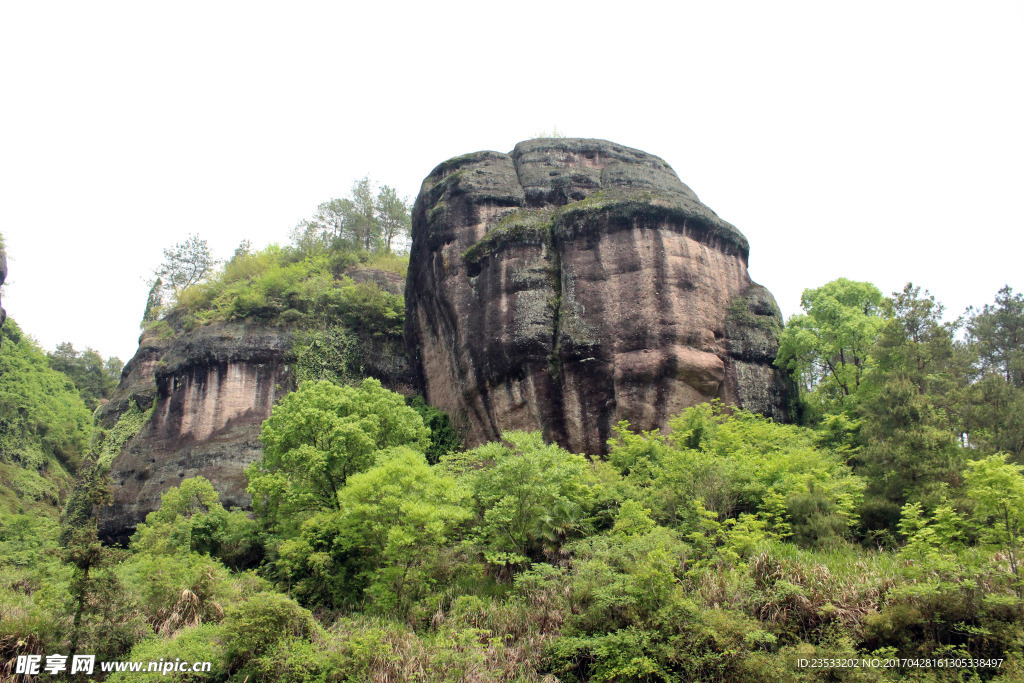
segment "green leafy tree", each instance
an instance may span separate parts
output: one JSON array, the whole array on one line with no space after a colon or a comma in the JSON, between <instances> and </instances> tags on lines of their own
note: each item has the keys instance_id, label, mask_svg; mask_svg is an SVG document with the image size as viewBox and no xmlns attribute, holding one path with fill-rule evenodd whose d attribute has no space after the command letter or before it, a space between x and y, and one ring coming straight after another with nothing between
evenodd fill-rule
<instances>
[{"instance_id":1,"label":"green leafy tree","mask_svg":"<svg viewBox=\"0 0 1024 683\"><path fill-rule=\"evenodd\" d=\"M341 199L332 199L319 205L311 219L301 220L292 233L292 240L303 254L315 254L330 250L359 250L370 253L390 253L397 244L404 244L411 227L410 207L407 200L400 197L395 189L385 185L375 190L375 183L368 177L363 177L353 183L349 196Z\"/></svg>"},{"instance_id":2,"label":"green leafy tree","mask_svg":"<svg viewBox=\"0 0 1024 683\"><path fill-rule=\"evenodd\" d=\"M967 320L969 349L977 360L977 377L963 397L965 420L964 430L971 445L987 453L1006 452L1019 462L1024 461L1024 294L1014 294L1009 286L1000 289L994 304L984 306L981 311L969 310Z\"/></svg>"},{"instance_id":3,"label":"green leafy tree","mask_svg":"<svg viewBox=\"0 0 1024 683\"><path fill-rule=\"evenodd\" d=\"M804 290L800 304L806 313L790 317L780 337L780 348L775 364L793 371L800 380L813 407L821 414L839 411L856 400L869 369L869 354L885 322L883 315L883 295L872 284L840 278L819 288Z\"/></svg>"},{"instance_id":4,"label":"green leafy tree","mask_svg":"<svg viewBox=\"0 0 1024 683\"><path fill-rule=\"evenodd\" d=\"M932 296L909 283L902 291L896 293L884 303L886 321L872 349L873 371L868 381L868 396L860 405L862 449L854 459L858 472L868 478L869 488L861 518L865 528L874 533L895 529L905 502L922 502L929 511L944 497L944 486L958 485L964 462L956 434L961 428L962 418L956 404L960 390L968 382L969 358L963 346L954 340L960 321L946 322L942 320L943 307Z\"/></svg>"},{"instance_id":5,"label":"green leafy tree","mask_svg":"<svg viewBox=\"0 0 1024 683\"><path fill-rule=\"evenodd\" d=\"M451 472L458 473L472 490L481 533L490 561L496 564L518 565L533 560L559 558L564 543L583 534L590 525L589 515L595 506L598 485L584 456L572 454L557 446L545 444L539 432L529 433L512 431L502 434L503 443L491 443L465 453L451 453L442 459L442 465Z\"/></svg>"},{"instance_id":6,"label":"green leafy tree","mask_svg":"<svg viewBox=\"0 0 1024 683\"><path fill-rule=\"evenodd\" d=\"M228 566L237 569L256 566L262 558L262 550L255 523L243 511L226 511L219 501L219 496L209 481L203 477L186 478L178 487L173 487L162 495L160 508L149 513L144 523L139 524L132 538L132 551L159 555L170 555L196 553L217 557Z\"/></svg>"},{"instance_id":7,"label":"green leafy tree","mask_svg":"<svg viewBox=\"0 0 1024 683\"><path fill-rule=\"evenodd\" d=\"M463 449L463 439L457 430L452 426L448 414L428 404L421 395L416 395L406 399L408 405L419 413L425 424L431 431L431 443L425 454L430 464L437 464L444 455Z\"/></svg>"},{"instance_id":8,"label":"green leafy tree","mask_svg":"<svg viewBox=\"0 0 1024 683\"><path fill-rule=\"evenodd\" d=\"M143 327L158 320L162 311L163 283L162 277L156 277L150 287L141 323L142 328Z\"/></svg>"},{"instance_id":9,"label":"green leafy tree","mask_svg":"<svg viewBox=\"0 0 1024 683\"><path fill-rule=\"evenodd\" d=\"M82 650L101 656L115 657L126 652L140 635L138 618L131 611L126 594L114 570L124 551L104 547L99 540L97 523L99 507L110 500L109 482L103 468L90 461L82 468L62 519L60 537L62 562L73 568L65 599L65 611L72 616L67 646L69 657Z\"/></svg>"},{"instance_id":10,"label":"green leafy tree","mask_svg":"<svg viewBox=\"0 0 1024 683\"><path fill-rule=\"evenodd\" d=\"M390 253L396 242L404 244L411 231L411 215L407 199L400 197L395 189L386 185L381 187L375 200L374 209L376 219L379 226L381 238L385 251Z\"/></svg>"},{"instance_id":11,"label":"green leafy tree","mask_svg":"<svg viewBox=\"0 0 1024 683\"><path fill-rule=\"evenodd\" d=\"M273 527L297 528L301 521L317 511L341 509L338 495L348 478L371 467L378 451L394 446L408 445L423 451L429 445L429 432L416 412L407 406L401 396L383 388L378 380L367 378L359 387L339 386L326 382L306 382L279 403L263 426L260 437L264 447L264 455L247 470L254 509Z\"/></svg>"},{"instance_id":12,"label":"green leafy tree","mask_svg":"<svg viewBox=\"0 0 1024 683\"><path fill-rule=\"evenodd\" d=\"M353 211L353 201L347 199L333 199L319 204L312 218L301 220L292 231L291 236L293 242L301 254L308 256L322 253L332 248L357 247L354 239L348 228L347 222Z\"/></svg>"},{"instance_id":13,"label":"green leafy tree","mask_svg":"<svg viewBox=\"0 0 1024 683\"><path fill-rule=\"evenodd\" d=\"M1006 381L998 373L988 373L981 376L966 389L959 405L964 417L963 428L969 445L985 453L1006 452L1018 463L1024 462L1024 388L1016 387Z\"/></svg>"},{"instance_id":14,"label":"green leafy tree","mask_svg":"<svg viewBox=\"0 0 1024 683\"><path fill-rule=\"evenodd\" d=\"M355 550L373 569L369 592L380 607L402 610L410 601L427 593L423 568L432 554L442 547L461 524L473 516L467 505L470 494L453 480L428 465L423 453L405 446L382 451L374 468L351 477L341 493L340 535L336 543L345 548Z\"/></svg>"},{"instance_id":15,"label":"green leafy tree","mask_svg":"<svg viewBox=\"0 0 1024 683\"><path fill-rule=\"evenodd\" d=\"M970 461L965 475L967 496L975 503L974 516L979 523L983 541L997 547L1005 552L1014 578L1014 586L1019 598L1024 598L1024 558L1021 551L1024 546L1024 467L1008 462L1005 454L996 455L979 460Z\"/></svg>"},{"instance_id":16,"label":"green leafy tree","mask_svg":"<svg viewBox=\"0 0 1024 683\"><path fill-rule=\"evenodd\" d=\"M57 345L55 351L47 354L48 362L53 369L63 373L69 377L79 391L87 407L92 410L111 396L117 386L124 363L115 357L110 357L105 360L91 347L82 352L77 352L69 341Z\"/></svg>"},{"instance_id":17,"label":"green leafy tree","mask_svg":"<svg viewBox=\"0 0 1024 683\"><path fill-rule=\"evenodd\" d=\"M366 251L378 251L381 247L381 231L376 219L373 189L373 184L367 176L354 182L352 187L349 211L345 218L347 231L354 239L356 244Z\"/></svg>"},{"instance_id":18,"label":"green leafy tree","mask_svg":"<svg viewBox=\"0 0 1024 683\"><path fill-rule=\"evenodd\" d=\"M652 511L653 519L672 528L700 528L704 524L694 505L695 500L717 520L736 519L742 514L755 515L769 523L774 534L791 536L808 546L827 546L841 542L856 519L855 511L863 494L864 480L852 474L843 453L823 447L818 434L806 427L778 424L759 415L736 409L726 411L719 403L695 405L669 421L670 433L651 432L633 433L624 422L615 429L616 437L610 441L609 460L636 490L636 498Z\"/></svg>"},{"instance_id":19,"label":"green leafy tree","mask_svg":"<svg viewBox=\"0 0 1024 683\"><path fill-rule=\"evenodd\" d=\"M922 294L920 288L908 283L901 292L894 293L883 305L885 322L871 351L877 369L883 379L902 378L911 382L920 394L942 395L950 391L967 370L968 358L954 340L961 323L960 319L948 323L942 320L944 308L927 290Z\"/></svg>"},{"instance_id":20,"label":"green leafy tree","mask_svg":"<svg viewBox=\"0 0 1024 683\"><path fill-rule=\"evenodd\" d=\"M963 464L963 453L954 433L948 426L944 415L927 394L920 394L916 385L910 379L896 377L886 382L864 407L865 419L862 431L866 444L855 461L859 474L867 477L869 484L863 523L868 530L894 528L902 505L907 502L923 502L929 510L939 503L946 486L958 485Z\"/></svg>"}]
</instances>

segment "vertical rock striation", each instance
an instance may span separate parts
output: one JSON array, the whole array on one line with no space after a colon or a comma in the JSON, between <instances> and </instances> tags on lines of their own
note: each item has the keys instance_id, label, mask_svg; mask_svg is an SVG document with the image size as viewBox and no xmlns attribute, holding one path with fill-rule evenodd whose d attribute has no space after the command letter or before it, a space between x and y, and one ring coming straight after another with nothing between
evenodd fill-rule
<instances>
[{"instance_id":1,"label":"vertical rock striation","mask_svg":"<svg viewBox=\"0 0 1024 683\"><path fill-rule=\"evenodd\" d=\"M221 323L162 338L152 333L143 334L138 352L125 367L115 398L101 409L101 419L109 428L134 403L144 410L152 408L152 415L112 462L113 505L101 509L100 532L106 538L125 543L137 524L159 506L161 495L187 477L202 475L212 482L225 506L249 506L244 469L262 453L257 436L278 395L291 388L292 380L285 358L291 343L291 334L280 328Z\"/></svg>"},{"instance_id":2,"label":"vertical rock striation","mask_svg":"<svg viewBox=\"0 0 1024 683\"><path fill-rule=\"evenodd\" d=\"M773 366L781 317L770 292L752 282L747 273L748 243L741 233L708 209L661 158L606 141L583 139L539 139L521 143L509 154L478 152L443 162L424 181L413 212L413 242L406 291L406 341L417 382L430 403L449 412L466 431L469 446L489 440L510 429L542 430L545 436L576 452L603 453L614 424L625 419L638 429L664 427L668 418L688 406L715 398L785 421L789 401L787 380Z\"/></svg>"},{"instance_id":3,"label":"vertical rock striation","mask_svg":"<svg viewBox=\"0 0 1024 683\"><path fill-rule=\"evenodd\" d=\"M409 395L413 383L401 335L346 324L341 315L316 320L312 327L287 326L279 319L266 319L259 322L219 322L197 327L185 326L180 312L174 312L142 335L136 355L126 364L115 396L99 410L102 425L111 429L124 417L141 420L133 405L151 414L140 430L129 438L111 460L113 504L101 511L101 532L105 539L126 542L138 523L159 506L162 494L185 478L200 475L210 480L225 506L250 506L244 469L263 453L258 436L277 399L294 387L295 344L309 331L341 324L352 337L360 375L379 379L386 388ZM401 297L405 280L398 274L359 266L346 272L353 283ZM124 430L112 430L125 438Z\"/></svg>"},{"instance_id":4,"label":"vertical rock striation","mask_svg":"<svg viewBox=\"0 0 1024 683\"><path fill-rule=\"evenodd\" d=\"M7 261L2 242L0 240L0 286L2 286L6 279L7 273ZM6 312L0 305L0 327L2 327L4 322L6 319Z\"/></svg>"}]
</instances>

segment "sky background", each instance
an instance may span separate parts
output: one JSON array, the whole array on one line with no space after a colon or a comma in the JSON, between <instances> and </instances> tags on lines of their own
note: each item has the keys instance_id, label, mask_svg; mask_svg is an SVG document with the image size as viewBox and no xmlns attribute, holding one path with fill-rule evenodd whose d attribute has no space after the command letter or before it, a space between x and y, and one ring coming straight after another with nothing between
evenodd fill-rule
<instances>
[{"instance_id":1,"label":"sky background","mask_svg":"<svg viewBox=\"0 0 1024 683\"><path fill-rule=\"evenodd\" d=\"M887 294L911 281L933 292L952 315L993 301L1000 286L1024 287L1020 264L1024 236L1024 2L885 2L467 3L212 3L0 3L0 229L6 241L10 273L1 298L9 314L48 351L63 340L127 360L135 353L149 279L166 248L198 232L223 259L245 238L258 247L287 240L290 229L324 200L347 195L354 180L367 175L414 198L427 172L447 158L482 149L510 151L516 142L556 129L567 136L605 138L663 157L710 208L740 229L750 241L750 275L773 292L786 317L798 312L801 291L841 277L873 282Z\"/></svg>"}]
</instances>

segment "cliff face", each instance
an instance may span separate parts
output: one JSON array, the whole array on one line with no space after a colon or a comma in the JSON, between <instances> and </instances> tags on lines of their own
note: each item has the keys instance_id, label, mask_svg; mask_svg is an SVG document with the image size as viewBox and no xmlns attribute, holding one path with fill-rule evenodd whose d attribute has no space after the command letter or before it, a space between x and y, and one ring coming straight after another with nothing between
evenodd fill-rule
<instances>
[{"instance_id":1,"label":"cliff face","mask_svg":"<svg viewBox=\"0 0 1024 683\"><path fill-rule=\"evenodd\" d=\"M3 250L2 244L0 244L0 286L2 286L5 281L7 274L7 263L5 254ZM0 306L0 328L6 319L6 311Z\"/></svg>"},{"instance_id":2,"label":"cliff face","mask_svg":"<svg viewBox=\"0 0 1024 683\"><path fill-rule=\"evenodd\" d=\"M455 158L438 166L424 181L413 212L413 243L406 292L406 340L418 384L430 403L450 413L467 431L469 446L495 438L506 429L538 430L574 452L602 453L617 421L628 420L636 428L665 427L666 419L688 406L715 398L783 420L787 419L787 382L773 366L781 318L772 296L747 275L748 244L742 234L705 207L662 159L603 140L545 139L520 143L511 154L482 152Z\"/></svg>"},{"instance_id":3,"label":"cliff face","mask_svg":"<svg viewBox=\"0 0 1024 683\"><path fill-rule=\"evenodd\" d=\"M186 477L203 476L211 481L225 507L250 505L244 469L263 453L257 436L277 399L294 388L293 367L296 329L269 324L217 323L175 333L176 322L170 320L143 333L138 352L125 366L118 389L110 402L101 408L100 420L109 430L136 405L153 413L138 433L125 443L110 465L114 504L101 510L101 535L108 540L126 542L138 523L159 506L161 495ZM359 373L380 379L386 388L409 394L412 382L403 344L399 335L381 335L355 329L350 332L358 345ZM400 275L361 267L347 273L355 282L373 284L381 290L401 296L404 283ZM321 321L323 325L337 324L341 321Z\"/></svg>"},{"instance_id":4,"label":"cliff face","mask_svg":"<svg viewBox=\"0 0 1024 683\"><path fill-rule=\"evenodd\" d=\"M152 417L112 462L113 506L101 509L101 535L113 540L126 541L138 523L159 506L161 494L187 477L201 475L212 481L226 507L249 505L244 469L261 454L258 434L278 395L291 388L291 376L284 359L291 342L291 334L281 329L232 324L213 324L162 340L151 334L143 335L137 355L126 365L116 396L102 409L101 418L109 428L133 401L145 410L152 406Z\"/></svg>"}]
</instances>

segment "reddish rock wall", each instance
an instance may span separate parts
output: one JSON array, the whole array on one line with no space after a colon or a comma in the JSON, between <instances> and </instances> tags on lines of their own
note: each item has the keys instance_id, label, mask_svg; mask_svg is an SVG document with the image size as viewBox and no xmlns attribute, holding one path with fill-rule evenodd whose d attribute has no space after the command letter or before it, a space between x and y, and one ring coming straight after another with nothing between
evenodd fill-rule
<instances>
[{"instance_id":1,"label":"reddish rock wall","mask_svg":"<svg viewBox=\"0 0 1024 683\"><path fill-rule=\"evenodd\" d=\"M414 210L412 254L406 291L406 341L418 381L429 402L449 412L466 431L471 446L511 429L540 430L574 452L603 453L613 425L624 419L641 429L664 427L667 419L688 406L715 398L785 420L789 399L786 381L772 365L781 318L770 294L747 276L748 245L744 236L705 207L664 161L651 155L602 140L544 139L520 143L511 154L484 152L459 157L438 166L424 182Z\"/></svg>"}]
</instances>

